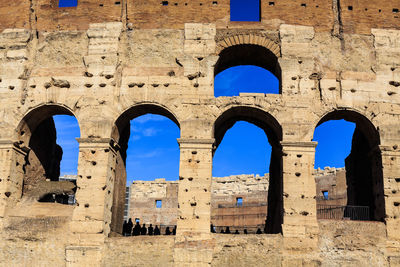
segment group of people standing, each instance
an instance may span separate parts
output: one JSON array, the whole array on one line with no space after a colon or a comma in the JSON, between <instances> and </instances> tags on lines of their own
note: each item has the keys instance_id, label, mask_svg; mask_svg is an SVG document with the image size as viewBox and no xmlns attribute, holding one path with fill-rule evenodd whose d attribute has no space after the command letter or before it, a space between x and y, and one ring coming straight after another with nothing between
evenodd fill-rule
<instances>
[{"instance_id":1,"label":"group of people standing","mask_svg":"<svg viewBox=\"0 0 400 267\"><path fill-rule=\"evenodd\" d=\"M134 227L131 219L130 218L129 221L125 221L123 225L123 236L131 236L148 235L152 236L153 235L161 235L161 225L160 228L156 225L154 228L151 223L149 227L147 227L144 223L141 227L138 221ZM171 232L170 227L166 227L165 231L165 235L176 235L176 225Z\"/></svg>"}]
</instances>

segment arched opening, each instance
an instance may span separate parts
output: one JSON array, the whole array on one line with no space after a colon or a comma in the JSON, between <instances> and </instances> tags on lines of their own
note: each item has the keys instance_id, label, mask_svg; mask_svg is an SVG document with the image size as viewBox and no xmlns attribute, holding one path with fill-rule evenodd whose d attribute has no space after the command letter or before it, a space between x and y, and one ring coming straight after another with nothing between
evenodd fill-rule
<instances>
[{"instance_id":1,"label":"arched opening","mask_svg":"<svg viewBox=\"0 0 400 267\"><path fill-rule=\"evenodd\" d=\"M78 123L75 117L69 109L65 107L56 105L44 105L28 113L21 122L17 130L20 147L27 151L24 164L21 168L23 173L23 181L22 196L26 199L35 200L41 202L54 202L64 204L74 204L76 187L78 148L78 143L75 139L80 136L80 132Z\"/></svg>"},{"instance_id":2,"label":"arched opening","mask_svg":"<svg viewBox=\"0 0 400 267\"><path fill-rule=\"evenodd\" d=\"M278 61L278 57L270 50L263 46L254 44L238 44L224 49L220 52L218 60L215 66L214 75L216 80L214 94L216 97L221 96L229 96L238 95L241 93L281 93L281 69ZM258 84L254 84L255 79Z\"/></svg>"},{"instance_id":3,"label":"arched opening","mask_svg":"<svg viewBox=\"0 0 400 267\"><path fill-rule=\"evenodd\" d=\"M113 199L111 231L126 236L142 234L152 235L158 232L164 234L169 231L175 234L178 209L178 199L177 201L179 170L179 146L176 139L180 136L179 123L174 115L165 108L155 105L146 104L133 107L124 112L116 121L114 135L117 139L120 148L117 154L117 164ZM136 223L141 227L139 233L135 227Z\"/></svg>"},{"instance_id":4,"label":"arched opening","mask_svg":"<svg viewBox=\"0 0 400 267\"><path fill-rule=\"evenodd\" d=\"M231 134L227 131L231 129L233 130L240 125L248 127L242 129L242 133L239 133L241 139L248 138L247 134L247 130L253 128L252 130L261 130L264 134L256 133L261 141L258 145L264 147L265 154L269 150L271 154L270 158L269 173L265 176L251 176L245 175L220 178L213 178L212 195L212 219L213 227L217 227L211 231L222 230L226 231L225 227L235 226L232 230L239 230L239 233L280 233L281 229L283 209L282 161L282 148L280 142L282 139L282 129L278 122L269 114L259 109L248 107L234 107L224 112L216 121L214 125L214 135L217 151L225 135ZM262 214L263 206L267 206L260 224L260 218L250 219L252 213ZM236 225L218 225L229 221ZM262 141L262 137L267 137L269 144L264 140ZM266 170L269 162L264 162ZM251 185L247 184L250 180L254 180ZM230 216L231 218L227 220L223 217ZM226 203L222 203L229 201L233 203ZM265 161L269 158L265 156Z\"/></svg>"},{"instance_id":5,"label":"arched opening","mask_svg":"<svg viewBox=\"0 0 400 267\"><path fill-rule=\"evenodd\" d=\"M385 214L383 178L381 152L379 147L380 141L379 132L369 120L357 112L346 110L338 110L327 114L318 123L317 127L323 127L333 121L337 121L335 129L330 129L330 132L337 132L337 138L344 132L354 129L351 139L348 143L351 147L347 148L348 154L343 160L344 164L344 169L331 169L327 168L323 171L317 171L316 179L317 185L317 214L318 218L327 219L343 219L384 221ZM317 140L315 134L314 138L322 147L325 142L333 142L332 138L323 139L321 136ZM318 157L332 158L336 153L331 153L324 155L319 155L317 145L316 161L321 160ZM328 189L323 186L333 188L330 194ZM339 120L344 120L341 124Z\"/></svg>"}]
</instances>

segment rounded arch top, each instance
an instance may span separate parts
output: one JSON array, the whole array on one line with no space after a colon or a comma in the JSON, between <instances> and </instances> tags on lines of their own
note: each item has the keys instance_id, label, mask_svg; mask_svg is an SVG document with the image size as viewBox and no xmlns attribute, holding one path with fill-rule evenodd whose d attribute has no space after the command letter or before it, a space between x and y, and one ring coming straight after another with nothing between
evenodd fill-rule
<instances>
[{"instance_id":1,"label":"rounded arch top","mask_svg":"<svg viewBox=\"0 0 400 267\"><path fill-rule=\"evenodd\" d=\"M380 144L380 135L378 130L372 122L364 115L358 111L353 109L335 109L337 110L332 110L325 113L318 121L315 125L313 135L314 137L315 130L318 126L325 122L332 120L340 120L342 119L346 121L356 123L356 129L359 129L364 135L367 139L371 148Z\"/></svg>"},{"instance_id":2,"label":"rounded arch top","mask_svg":"<svg viewBox=\"0 0 400 267\"><path fill-rule=\"evenodd\" d=\"M20 122L16 128L16 132L20 141L26 141L28 144L30 136L41 123L45 120L55 115L67 115L75 117L78 122L78 125L80 129L80 124L78 119L72 110L72 109L65 105L61 104L52 103L50 104L46 103L32 108L27 111Z\"/></svg>"},{"instance_id":3,"label":"rounded arch top","mask_svg":"<svg viewBox=\"0 0 400 267\"><path fill-rule=\"evenodd\" d=\"M148 114L152 114L164 116L168 118L176 124L180 129L180 124L178 120L176 115L170 110L166 107L162 105L153 103L146 103L142 104L138 104L130 107L124 110L118 117L115 121L112 136L113 139L118 142L122 132L129 124L131 120L143 115Z\"/></svg>"},{"instance_id":4,"label":"rounded arch top","mask_svg":"<svg viewBox=\"0 0 400 267\"><path fill-rule=\"evenodd\" d=\"M272 52L276 57L280 57L281 55L280 50L280 46L276 43L270 39L260 34L252 33L248 33L250 34L241 34L225 37L216 42L216 53L219 54L226 48L237 45L247 44L254 45L258 45L264 47Z\"/></svg>"},{"instance_id":5,"label":"rounded arch top","mask_svg":"<svg viewBox=\"0 0 400 267\"><path fill-rule=\"evenodd\" d=\"M245 121L253 124L259 127L264 130L266 134L271 145L276 146L280 146L280 142L282 139L282 128L278 121L269 113L263 110L254 107L244 106L235 106L237 107L232 107L223 112L215 121L213 129L216 147L218 147L222 140L225 134L236 122L241 121Z\"/></svg>"},{"instance_id":6,"label":"rounded arch top","mask_svg":"<svg viewBox=\"0 0 400 267\"><path fill-rule=\"evenodd\" d=\"M281 68L278 59L280 56L280 49L279 45L264 36L253 34L249 34L245 35L236 35L227 37L217 42L217 53L219 56L214 68L214 76L215 76L227 69L237 66L250 65L260 67L270 72L278 79L280 89L281 87Z\"/></svg>"}]
</instances>

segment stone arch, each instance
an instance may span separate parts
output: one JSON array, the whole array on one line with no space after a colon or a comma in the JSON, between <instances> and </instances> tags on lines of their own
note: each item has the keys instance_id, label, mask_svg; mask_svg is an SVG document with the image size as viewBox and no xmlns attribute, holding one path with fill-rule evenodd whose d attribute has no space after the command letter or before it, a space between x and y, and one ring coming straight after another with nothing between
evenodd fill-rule
<instances>
[{"instance_id":1,"label":"stone arch","mask_svg":"<svg viewBox=\"0 0 400 267\"><path fill-rule=\"evenodd\" d=\"M279 45L264 36L255 34L244 34L242 35L236 35L227 37L217 42L217 53L219 56L214 68L214 76L229 68L242 65L253 65L269 71L279 80L279 91L281 94L281 68L278 59L280 56L280 49Z\"/></svg>"},{"instance_id":2,"label":"stone arch","mask_svg":"<svg viewBox=\"0 0 400 267\"><path fill-rule=\"evenodd\" d=\"M75 193L75 184L71 182L58 182L60 174L60 164L63 154L62 149L56 142L56 128L52 117L55 115L68 115L78 119L69 107L62 104L49 104L47 103L31 108L23 117L16 128L16 145L26 152L25 163L20 166L23 176L22 180L23 184L22 191L22 195L32 199L40 200L51 194L60 195L64 195L63 200L66 194L71 195ZM79 131L81 132L78 120Z\"/></svg>"},{"instance_id":3,"label":"stone arch","mask_svg":"<svg viewBox=\"0 0 400 267\"><path fill-rule=\"evenodd\" d=\"M347 191L347 205L354 206L365 206L369 207L369 220L384 221L385 215L385 206L383 180L382 157L380 147L380 137L379 130L366 116L355 110L351 109L339 109L327 112L320 118L314 129L323 123L332 120L338 120L343 119L347 121L355 123L356 127L353 135L351 151L349 155L345 160Z\"/></svg>"},{"instance_id":4,"label":"stone arch","mask_svg":"<svg viewBox=\"0 0 400 267\"><path fill-rule=\"evenodd\" d=\"M176 116L169 108L157 103L142 103L140 104L134 105L124 110L115 121L112 132L112 137L118 144L117 159L115 168L114 191L113 195L112 216L110 228L112 232L122 233L123 217L125 204L126 182L127 178L126 169L126 163L128 143L130 135L130 121L140 116L147 114L154 114L164 116L168 118L176 124L180 129L180 124Z\"/></svg>"},{"instance_id":5,"label":"stone arch","mask_svg":"<svg viewBox=\"0 0 400 267\"><path fill-rule=\"evenodd\" d=\"M267 233L278 233L282 232L283 214L283 191L282 148L281 144L282 138L282 128L279 122L269 113L261 109L248 106L237 106L229 108L220 114L218 118L215 121L213 130L215 141L215 149L219 146L226 132L238 121L245 121L253 124L265 131L268 140L272 147L270 168L269 173L270 179L268 193L268 207L267 224L265 229Z\"/></svg>"},{"instance_id":6,"label":"stone arch","mask_svg":"<svg viewBox=\"0 0 400 267\"><path fill-rule=\"evenodd\" d=\"M252 33L243 33L245 34L240 34L228 36L224 37L217 41L216 46L216 53L219 54L226 48L237 45L245 44L249 44L262 46L268 49L278 57L281 57L280 50L280 46L276 43L262 34Z\"/></svg>"},{"instance_id":7,"label":"stone arch","mask_svg":"<svg viewBox=\"0 0 400 267\"><path fill-rule=\"evenodd\" d=\"M172 121L180 128L180 124L178 120L176 115L167 107L163 105L156 103L141 103L127 108L120 114L116 120L115 120L111 137L117 142L120 140L122 132L126 126L126 124L129 124L130 120L146 114L153 114L160 115L164 116L168 118Z\"/></svg>"},{"instance_id":8,"label":"stone arch","mask_svg":"<svg viewBox=\"0 0 400 267\"><path fill-rule=\"evenodd\" d=\"M78 120L78 124L80 125L79 121L77 117L74 113L72 109L65 105L61 104L51 104L45 103L47 104L42 104L34 107L30 109L25 113L23 117L19 122L16 128L17 139L21 146L28 143L30 136L34 130L38 127L38 125L42 122L47 118L56 115L69 115L74 117Z\"/></svg>"}]
</instances>

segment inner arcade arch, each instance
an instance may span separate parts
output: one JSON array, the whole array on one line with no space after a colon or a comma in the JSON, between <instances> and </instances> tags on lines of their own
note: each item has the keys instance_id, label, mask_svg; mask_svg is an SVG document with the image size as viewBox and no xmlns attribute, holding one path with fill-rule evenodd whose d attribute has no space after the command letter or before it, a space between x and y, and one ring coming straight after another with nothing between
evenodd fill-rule
<instances>
[{"instance_id":1,"label":"inner arcade arch","mask_svg":"<svg viewBox=\"0 0 400 267\"><path fill-rule=\"evenodd\" d=\"M180 124L176 116L165 107L154 104L141 104L129 108L122 113L115 122L112 133L112 137L118 144L117 158L116 159L115 175L112 206L111 232L122 233L123 229L123 220L125 207L127 174L126 168L127 164L127 155L128 143L131 133L131 129L130 122L136 118L144 115L151 114L164 116L174 122L180 130Z\"/></svg>"},{"instance_id":2,"label":"inner arcade arch","mask_svg":"<svg viewBox=\"0 0 400 267\"><path fill-rule=\"evenodd\" d=\"M59 181L60 175L60 165L63 155L63 151L60 145L57 144L57 130L53 118L56 115L66 115L76 117L68 107L61 105L54 104L48 105L49 104L37 107L26 114L19 124L16 130L17 138L17 144L26 154L24 164L18 165L22 178L22 188L21 193L23 197L31 198L35 200L44 201L56 202L68 204L68 195L75 195L76 183L69 181ZM17 171L16 175L20 172Z\"/></svg>"},{"instance_id":3,"label":"inner arcade arch","mask_svg":"<svg viewBox=\"0 0 400 267\"><path fill-rule=\"evenodd\" d=\"M335 110L324 115L317 125L317 127L323 123L332 120L344 120L355 123L356 127L352 138L352 142L350 154L345 158L345 164L347 191L347 206L364 206L369 208L369 220L384 221L385 217L385 206L383 182L382 157L380 147L380 138L378 129L363 115L355 111L349 110Z\"/></svg>"},{"instance_id":4,"label":"inner arcade arch","mask_svg":"<svg viewBox=\"0 0 400 267\"><path fill-rule=\"evenodd\" d=\"M269 175L268 202L267 215L265 230L266 233L278 233L282 232L283 214L283 185L282 154L282 147L280 143L282 139L282 128L276 119L270 114L258 108L242 106L234 107L227 110L220 115L215 122L214 127L215 148L214 152L218 147L227 131L238 121L245 121L255 125L264 131L272 148Z\"/></svg>"}]
</instances>

